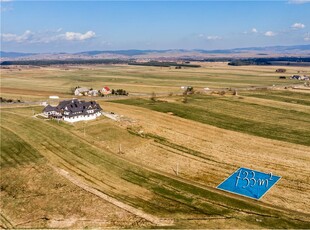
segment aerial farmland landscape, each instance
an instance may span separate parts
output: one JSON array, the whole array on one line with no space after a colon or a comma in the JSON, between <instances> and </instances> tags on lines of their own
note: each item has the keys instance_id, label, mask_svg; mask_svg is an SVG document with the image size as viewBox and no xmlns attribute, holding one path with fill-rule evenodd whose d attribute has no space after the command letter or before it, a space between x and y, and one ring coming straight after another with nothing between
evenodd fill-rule
<instances>
[{"instance_id":1,"label":"aerial farmland landscape","mask_svg":"<svg viewBox=\"0 0 310 230\"><path fill-rule=\"evenodd\" d=\"M309 1L267 2L197 2L190 6L189 2L76 2L74 7L70 2L25 3L16 1L2 1L3 23L1 30L1 100L0 109L1 143L0 166L0 229L7 229L189 229L310 229L310 71L309 18L303 17L309 9ZM181 13L194 11L193 18L200 9L227 9L234 7L241 12L246 8L254 8L261 13L268 7L300 12L298 16L270 25L274 31L263 31L263 24L255 28L250 23L247 33L240 29L240 41L247 35L252 43L236 45L226 33L216 35L212 28L182 32L187 36L195 31L194 44L187 43L188 36L181 44L167 31L167 43L160 43L162 37L157 37L158 43L145 46L136 42L122 21L109 14L114 12L141 12L127 23L132 30L143 31L140 35L147 41L150 31L141 24L141 28L130 27L133 21L140 22L142 18L148 21L160 8L163 18L173 15L177 18ZM79 27L69 18L61 29L57 18L45 19L44 27L52 23L51 31L30 32L31 25L38 29L41 22L28 19L30 24L13 31L12 24L22 21L17 14L33 12L33 19L40 17L32 9L63 14L67 7L90 13L94 18L85 25L96 25L95 17L110 17L116 20L114 26L122 25L128 44L121 40L118 28L103 36L97 26L92 26L92 32L69 32ZM283 21L288 28L286 32L282 32ZM164 22L175 27L174 20ZM175 7L172 12L165 7L169 5ZM72 20L78 16L72 13ZM156 23L152 30L158 29Z\"/></svg>"}]
</instances>

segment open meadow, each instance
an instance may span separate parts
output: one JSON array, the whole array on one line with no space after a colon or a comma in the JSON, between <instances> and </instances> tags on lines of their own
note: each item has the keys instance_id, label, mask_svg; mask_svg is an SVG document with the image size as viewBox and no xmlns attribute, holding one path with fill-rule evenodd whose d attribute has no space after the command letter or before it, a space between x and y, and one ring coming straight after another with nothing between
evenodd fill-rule
<instances>
[{"instance_id":1,"label":"open meadow","mask_svg":"<svg viewBox=\"0 0 310 230\"><path fill-rule=\"evenodd\" d=\"M21 66L9 69L1 69L1 93L2 97L10 97L23 100L34 99L42 99L46 100L49 95L58 95L62 97L72 97L71 88L78 86L99 89L104 86L108 86L115 89L122 88L133 94L158 93L182 93L180 86L192 86L197 90L201 90L206 87L211 88L243 88L255 86L262 87L276 85L276 86L300 84L301 82L297 80L290 80L288 77L294 74L310 74L309 67L295 67L297 66L286 67L286 73L276 73L277 66L228 66L227 63L214 63L202 63L202 68L193 68L177 69L166 67L154 67L123 65L74 66L61 66L35 67L37 68ZM282 75L287 76L287 79L278 79Z\"/></svg>"},{"instance_id":2,"label":"open meadow","mask_svg":"<svg viewBox=\"0 0 310 230\"><path fill-rule=\"evenodd\" d=\"M24 67L1 69L1 97L23 101L27 103L1 104L0 213L0 227L5 228L283 228L310 229L310 90L293 90L292 85L300 86L303 82L289 79L289 75L300 73L310 75L309 67L288 66L285 73L276 73L277 66L229 66L225 63L203 63L201 68L188 68L182 69L121 65ZM129 93L129 97L77 97L86 100L96 100L106 112L112 112L121 118L116 121L102 116L93 121L69 123L33 116L42 112L43 107L38 105L41 101L49 101L48 96L57 95L61 99L72 98L71 88L76 86L90 87L97 89L107 86L116 89L126 89ZM218 190L217 186L239 167L244 167L281 176L281 180L259 201ZM194 86L196 94L183 96L180 86ZM211 89L207 93L202 90L207 87ZM237 89L238 95L233 95L233 89ZM278 79L284 75L287 79Z\"/></svg>"}]
</instances>

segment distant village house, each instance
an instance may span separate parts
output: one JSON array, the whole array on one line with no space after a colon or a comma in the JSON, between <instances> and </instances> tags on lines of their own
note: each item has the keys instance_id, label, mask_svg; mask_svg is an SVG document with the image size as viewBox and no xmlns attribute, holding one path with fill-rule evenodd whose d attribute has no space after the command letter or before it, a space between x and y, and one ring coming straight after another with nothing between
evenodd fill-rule
<instances>
[{"instance_id":1,"label":"distant village house","mask_svg":"<svg viewBox=\"0 0 310 230\"><path fill-rule=\"evenodd\" d=\"M104 96L117 95L121 95L128 96L128 92L126 90L122 89L118 89L114 90L115 89L111 89L107 86L105 86L101 89L97 90L91 88L81 87L80 88L79 86L72 89L72 94L73 92L75 96Z\"/></svg>"},{"instance_id":2,"label":"distant village house","mask_svg":"<svg viewBox=\"0 0 310 230\"><path fill-rule=\"evenodd\" d=\"M101 93L104 95L108 95L112 93L109 87L106 86L101 89Z\"/></svg>"},{"instance_id":3,"label":"distant village house","mask_svg":"<svg viewBox=\"0 0 310 230\"><path fill-rule=\"evenodd\" d=\"M279 73L285 73L286 71L286 69L285 69L279 68L281 69L277 69L276 72Z\"/></svg>"},{"instance_id":4,"label":"distant village house","mask_svg":"<svg viewBox=\"0 0 310 230\"><path fill-rule=\"evenodd\" d=\"M291 79L302 80L308 81L310 78L308 76L304 75L305 76L297 75L293 75L289 78Z\"/></svg>"},{"instance_id":5,"label":"distant village house","mask_svg":"<svg viewBox=\"0 0 310 230\"><path fill-rule=\"evenodd\" d=\"M99 95L99 91L97 90L92 90L94 89L88 91L88 96L98 96Z\"/></svg>"},{"instance_id":6,"label":"distant village house","mask_svg":"<svg viewBox=\"0 0 310 230\"><path fill-rule=\"evenodd\" d=\"M74 92L74 95L79 96L86 96L90 90L88 88L82 87L77 87Z\"/></svg>"}]
</instances>

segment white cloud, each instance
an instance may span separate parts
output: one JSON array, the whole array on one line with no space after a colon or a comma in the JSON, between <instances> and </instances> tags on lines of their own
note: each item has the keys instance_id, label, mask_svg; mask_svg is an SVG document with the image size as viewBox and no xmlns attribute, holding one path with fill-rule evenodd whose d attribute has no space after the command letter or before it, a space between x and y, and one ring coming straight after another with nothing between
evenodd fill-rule
<instances>
[{"instance_id":1,"label":"white cloud","mask_svg":"<svg viewBox=\"0 0 310 230\"><path fill-rule=\"evenodd\" d=\"M245 31L242 33L247 35L248 34L256 34L260 32L254 27L252 29L248 31Z\"/></svg>"},{"instance_id":2,"label":"white cloud","mask_svg":"<svg viewBox=\"0 0 310 230\"><path fill-rule=\"evenodd\" d=\"M1 34L1 40L7 42L15 42L20 43L28 41L32 38L34 34L29 30L26 30L22 35L10 34L11 33L5 34Z\"/></svg>"},{"instance_id":3,"label":"white cloud","mask_svg":"<svg viewBox=\"0 0 310 230\"><path fill-rule=\"evenodd\" d=\"M222 38L223 37L217 36L208 36L204 34L197 34L197 37L205 40L221 40Z\"/></svg>"},{"instance_id":4,"label":"white cloud","mask_svg":"<svg viewBox=\"0 0 310 230\"><path fill-rule=\"evenodd\" d=\"M301 4L310 3L310 0L289 0L288 3L293 4Z\"/></svg>"},{"instance_id":5,"label":"white cloud","mask_svg":"<svg viewBox=\"0 0 310 230\"><path fill-rule=\"evenodd\" d=\"M13 0L0 0L0 2L11 2Z\"/></svg>"},{"instance_id":6,"label":"white cloud","mask_svg":"<svg viewBox=\"0 0 310 230\"><path fill-rule=\"evenodd\" d=\"M84 34L73 32L66 32L65 35L65 40L74 41L80 41L89 39L95 37L95 32L91 31L89 31Z\"/></svg>"},{"instance_id":7,"label":"white cloud","mask_svg":"<svg viewBox=\"0 0 310 230\"><path fill-rule=\"evenodd\" d=\"M48 43L58 41L82 41L90 39L95 37L95 32L91 31L89 31L83 34L81 33L74 32L70 32L60 33L62 31L62 27L58 29L53 31L54 30L48 30L34 33L29 30L25 31L24 33L20 35L8 33L1 34L1 40L4 42L8 42L27 43Z\"/></svg>"},{"instance_id":8,"label":"white cloud","mask_svg":"<svg viewBox=\"0 0 310 230\"><path fill-rule=\"evenodd\" d=\"M220 40L223 38L219 36L207 36L207 38L206 36L207 40Z\"/></svg>"},{"instance_id":9,"label":"white cloud","mask_svg":"<svg viewBox=\"0 0 310 230\"><path fill-rule=\"evenodd\" d=\"M271 31L267 31L267 33L266 31L264 35L270 37L276 36L277 34L275 32Z\"/></svg>"},{"instance_id":10,"label":"white cloud","mask_svg":"<svg viewBox=\"0 0 310 230\"><path fill-rule=\"evenodd\" d=\"M310 41L310 33L306 33L308 34L305 34L304 41Z\"/></svg>"},{"instance_id":11,"label":"white cloud","mask_svg":"<svg viewBox=\"0 0 310 230\"><path fill-rule=\"evenodd\" d=\"M294 23L291 27L291 28L296 29L301 29L305 28L305 25L301 23Z\"/></svg>"},{"instance_id":12,"label":"white cloud","mask_svg":"<svg viewBox=\"0 0 310 230\"><path fill-rule=\"evenodd\" d=\"M12 34L8 34L10 33L6 34L1 34L1 40L6 42L15 41L17 36L18 35Z\"/></svg>"}]
</instances>

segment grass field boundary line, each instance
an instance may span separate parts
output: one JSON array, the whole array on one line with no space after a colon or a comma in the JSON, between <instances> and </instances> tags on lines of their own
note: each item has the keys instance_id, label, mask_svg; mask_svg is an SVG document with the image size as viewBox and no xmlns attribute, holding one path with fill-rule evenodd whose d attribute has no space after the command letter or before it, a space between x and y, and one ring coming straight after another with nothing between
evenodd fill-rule
<instances>
[{"instance_id":1,"label":"grass field boundary line","mask_svg":"<svg viewBox=\"0 0 310 230\"><path fill-rule=\"evenodd\" d=\"M3 227L4 229L8 228L9 229L14 229L14 225L0 212L0 222L1 220L0 225L1 229Z\"/></svg>"},{"instance_id":2,"label":"grass field boundary line","mask_svg":"<svg viewBox=\"0 0 310 230\"><path fill-rule=\"evenodd\" d=\"M112 204L129 212L144 219L153 223L159 226L170 226L174 223L173 219L161 219L152 215L146 213L140 210L128 205L121 202L116 199L111 197L104 193L96 189L89 186L80 180L71 175L66 171L49 164L49 166L53 168L56 172L67 179L71 182L84 190L93 194L107 201Z\"/></svg>"}]
</instances>

